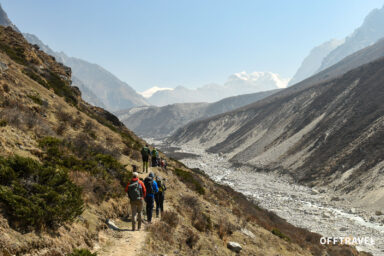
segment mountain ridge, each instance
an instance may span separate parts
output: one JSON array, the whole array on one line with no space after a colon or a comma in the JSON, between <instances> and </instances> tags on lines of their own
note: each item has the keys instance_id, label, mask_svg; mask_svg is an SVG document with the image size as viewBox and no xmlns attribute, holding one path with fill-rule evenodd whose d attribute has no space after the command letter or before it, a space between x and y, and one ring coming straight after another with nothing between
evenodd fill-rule
<instances>
[{"instance_id":1,"label":"mountain ridge","mask_svg":"<svg viewBox=\"0 0 384 256\"><path fill-rule=\"evenodd\" d=\"M193 120L209 117L238 108L269 96L279 91L279 89L263 92L251 94L229 97L214 103L178 103L160 107L153 106L143 107L139 107L124 111L115 112L116 114L125 125L139 135L145 138L153 138L160 139L168 136L182 126Z\"/></svg>"},{"instance_id":2,"label":"mountain ridge","mask_svg":"<svg viewBox=\"0 0 384 256\"><path fill-rule=\"evenodd\" d=\"M46 45L35 35L24 33L25 38L32 44L36 44L45 52L53 56L59 61L72 68L75 81L81 81L80 89L85 87L87 88L83 92L91 103L101 107L105 107L111 111L137 106L148 105L145 99L127 84L121 81L111 73L100 66L96 64L93 64L79 58L69 57L64 52L56 52Z\"/></svg>"},{"instance_id":3,"label":"mountain ridge","mask_svg":"<svg viewBox=\"0 0 384 256\"><path fill-rule=\"evenodd\" d=\"M241 72L230 75L224 84L207 84L201 87L194 89L190 89L182 86L178 86L171 90L156 91L147 101L156 106L164 106L169 104L178 103L201 102L206 102L211 103L229 97L271 90L287 87L288 79L281 78L279 75L272 72L254 72L250 73L244 72Z\"/></svg>"}]
</instances>

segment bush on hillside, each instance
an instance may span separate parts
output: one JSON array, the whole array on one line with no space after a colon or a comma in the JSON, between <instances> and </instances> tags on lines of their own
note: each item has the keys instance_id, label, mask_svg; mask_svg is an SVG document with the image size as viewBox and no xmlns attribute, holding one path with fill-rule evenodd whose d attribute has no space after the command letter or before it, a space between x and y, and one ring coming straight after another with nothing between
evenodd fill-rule
<instances>
[{"instance_id":1,"label":"bush on hillside","mask_svg":"<svg viewBox=\"0 0 384 256\"><path fill-rule=\"evenodd\" d=\"M173 211L164 211L162 215L161 220L167 223L170 227L175 228L176 228L179 222L179 218L177 213Z\"/></svg>"},{"instance_id":2,"label":"bush on hillside","mask_svg":"<svg viewBox=\"0 0 384 256\"><path fill-rule=\"evenodd\" d=\"M174 172L179 179L181 181L187 185L190 188L202 195L205 194L205 190L203 186L203 182L201 178L197 174L182 170L183 169L175 168Z\"/></svg>"},{"instance_id":3,"label":"bush on hillside","mask_svg":"<svg viewBox=\"0 0 384 256\"><path fill-rule=\"evenodd\" d=\"M100 146L95 145L84 138L79 138L73 141L67 141L52 137L45 137L39 141L39 146L46 152L42 159L46 165L59 167L71 171L77 171L89 173L99 181L97 183L101 185L97 191L103 191L101 200L124 195L123 187L130 180L132 173L127 171L123 165L112 155L108 154L108 150L104 149ZM116 180L119 181L121 186L116 186Z\"/></svg>"},{"instance_id":4,"label":"bush on hillside","mask_svg":"<svg viewBox=\"0 0 384 256\"><path fill-rule=\"evenodd\" d=\"M11 224L16 228L28 228L33 227L39 229L46 227L52 228L68 221L72 220L82 212L83 206L83 202L81 198L81 189L71 182L66 172L55 168L42 166L40 163L32 159L15 156L7 158L0 157L0 201Z\"/></svg>"},{"instance_id":5,"label":"bush on hillside","mask_svg":"<svg viewBox=\"0 0 384 256\"><path fill-rule=\"evenodd\" d=\"M97 253L92 253L87 249L76 249L71 253L66 255L69 256L97 256Z\"/></svg>"}]
</instances>

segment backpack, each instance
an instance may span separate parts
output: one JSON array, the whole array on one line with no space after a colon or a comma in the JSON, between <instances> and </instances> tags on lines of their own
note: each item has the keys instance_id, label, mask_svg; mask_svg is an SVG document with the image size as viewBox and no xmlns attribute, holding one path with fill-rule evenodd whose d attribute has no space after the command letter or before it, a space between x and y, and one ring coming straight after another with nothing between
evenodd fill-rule
<instances>
[{"instance_id":1,"label":"backpack","mask_svg":"<svg viewBox=\"0 0 384 256\"><path fill-rule=\"evenodd\" d=\"M151 151L153 152L151 153L152 157L157 157L158 155L157 149L156 151L155 149Z\"/></svg>"},{"instance_id":2,"label":"backpack","mask_svg":"<svg viewBox=\"0 0 384 256\"><path fill-rule=\"evenodd\" d=\"M145 177L144 184L146 188L147 194L154 194L153 185L153 179L151 177L147 177L146 179Z\"/></svg>"},{"instance_id":3,"label":"backpack","mask_svg":"<svg viewBox=\"0 0 384 256\"><path fill-rule=\"evenodd\" d=\"M148 157L150 153L150 151L147 147L143 147L141 153L143 157Z\"/></svg>"},{"instance_id":4,"label":"backpack","mask_svg":"<svg viewBox=\"0 0 384 256\"><path fill-rule=\"evenodd\" d=\"M156 177L156 181L159 189L159 192L164 192L166 189L164 180L158 177Z\"/></svg>"},{"instance_id":5,"label":"backpack","mask_svg":"<svg viewBox=\"0 0 384 256\"><path fill-rule=\"evenodd\" d=\"M137 181L130 183L128 187L128 196L132 201L139 200L142 198L143 194L142 188L139 182Z\"/></svg>"}]
</instances>

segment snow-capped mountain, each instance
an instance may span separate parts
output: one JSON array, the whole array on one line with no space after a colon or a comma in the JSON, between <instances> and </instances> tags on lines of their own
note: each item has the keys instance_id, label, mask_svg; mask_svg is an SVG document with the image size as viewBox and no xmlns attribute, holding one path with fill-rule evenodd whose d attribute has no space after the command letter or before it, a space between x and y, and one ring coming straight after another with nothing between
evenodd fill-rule
<instances>
[{"instance_id":1,"label":"snow-capped mountain","mask_svg":"<svg viewBox=\"0 0 384 256\"><path fill-rule=\"evenodd\" d=\"M139 92L139 94L140 94L145 98L149 98L154 94L159 91L169 90L171 91L174 89L172 88L163 88L156 86L154 87L153 87L142 92Z\"/></svg>"},{"instance_id":2,"label":"snow-capped mountain","mask_svg":"<svg viewBox=\"0 0 384 256\"><path fill-rule=\"evenodd\" d=\"M248 73L244 71L242 72L236 73L230 76L224 84L208 84L195 89L191 89L181 86L176 87L172 90L162 88L152 89L148 90L148 94L155 91L152 96L148 98L148 103L158 106L163 106L176 103L201 102L214 102L228 97L265 91L283 88L287 86L289 79L281 78L278 74L270 72L256 72Z\"/></svg>"}]
</instances>

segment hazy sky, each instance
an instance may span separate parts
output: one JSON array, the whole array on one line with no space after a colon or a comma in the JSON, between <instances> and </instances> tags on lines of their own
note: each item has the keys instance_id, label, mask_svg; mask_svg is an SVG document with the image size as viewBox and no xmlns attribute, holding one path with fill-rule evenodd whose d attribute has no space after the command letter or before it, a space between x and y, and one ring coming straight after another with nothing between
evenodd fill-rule
<instances>
[{"instance_id":1,"label":"hazy sky","mask_svg":"<svg viewBox=\"0 0 384 256\"><path fill-rule=\"evenodd\" d=\"M283 77L292 77L303 59L313 47L332 38L344 38L362 23L365 16L373 9L383 7L383 0L257 0L125 0L32 0L0 0L5 11L21 31L35 34L45 43L55 50L99 64L139 91L155 86L172 87L179 85L190 87L197 87L209 83L223 83L229 75L242 71L270 71L278 73Z\"/></svg>"}]
</instances>

